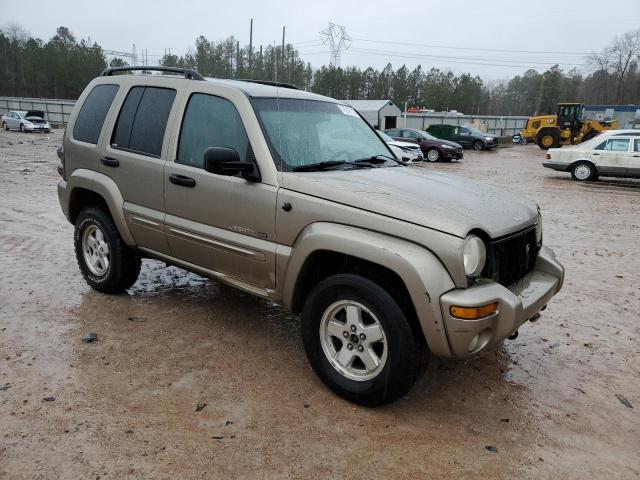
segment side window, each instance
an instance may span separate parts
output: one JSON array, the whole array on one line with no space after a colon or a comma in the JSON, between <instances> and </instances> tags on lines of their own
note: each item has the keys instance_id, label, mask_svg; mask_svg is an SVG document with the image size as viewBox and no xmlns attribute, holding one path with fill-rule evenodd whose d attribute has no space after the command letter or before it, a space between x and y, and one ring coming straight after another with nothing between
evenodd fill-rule
<instances>
[{"instance_id":1,"label":"side window","mask_svg":"<svg viewBox=\"0 0 640 480\"><path fill-rule=\"evenodd\" d=\"M398 129L391 129L387 131L387 134L392 137L396 137L400 136L399 133L400 133Z\"/></svg>"},{"instance_id":2,"label":"side window","mask_svg":"<svg viewBox=\"0 0 640 480\"><path fill-rule=\"evenodd\" d=\"M625 152L628 151L630 140L628 139L609 139L605 149L609 151Z\"/></svg>"},{"instance_id":3,"label":"side window","mask_svg":"<svg viewBox=\"0 0 640 480\"><path fill-rule=\"evenodd\" d=\"M195 93L190 98L186 108L181 128L176 162L200 168L203 167L205 151L210 147L223 147L236 149L241 160L245 161L252 155L249 140L239 114L234 105L228 100L211 95Z\"/></svg>"},{"instance_id":4,"label":"side window","mask_svg":"<svg viewBox=\"0 0 640 480\"><path fill-rule=\"evenodd\" d=\"M401 135L405 138L409 138L414 139L418 138L417 134L415 132L408 130L403 130L403 135Z\"/></svg>"},{"instance_id":5,"label":"side window","mask_svg":"<svg viewBox=\"0 0 640 480\"><path fill-rule=\"evenodd\" d=\"M594 148L593 150L604 150L606 145L607 145L607 141L605 141L595 147Z\"/></svg>"},{"instance_id":6,"label":"side window","mask_svg":"<svg viewBox=\"0 0 640 480\"><path fill-rule=\"evenodd\" d=\"M163 88L138 86L131 89L127 95L120 112L112 135L111 142L112 147L159 158L161 151L168 119L176 94L176 90Z\"/></svg>"},{"instance_id":7,"label":"side window","mask_svg":"<svg viewBox=\"0 0 640 480\"><path fill-rule=\"evenodd\" d=\"M118 85L105 84L95 86L86 98L76 119L73 132L73 138L77 140L89 143L96 144L100 135L107 113L118 90Z\"/></svg>"},{"instance_id":8,"label":"side window","mask_svg":"<svg viewBox=\"0 0 640 480\"><path fill-rule=\"evenodd\" d=\"M467 129L463 127L464 128L460 128L460 133L463 134L467 134L471 133Z\"/></svg>"},{"instance_id":9,"label":"side window","mask_svg":"<svg viewBox=\"0 0 640 480\"><path fill-rule=\"evenodd\" d=\"M636 152L640 152L640 139L635 139L634 142L634 151Z\"/></svg>"}]
</instances>

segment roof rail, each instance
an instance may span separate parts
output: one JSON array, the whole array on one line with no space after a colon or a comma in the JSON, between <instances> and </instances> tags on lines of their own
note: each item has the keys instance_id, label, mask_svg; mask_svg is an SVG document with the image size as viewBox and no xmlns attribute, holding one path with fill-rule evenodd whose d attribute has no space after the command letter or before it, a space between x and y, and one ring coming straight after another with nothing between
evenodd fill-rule
<instances>
[{"instance_id":1,"label":"roof rail","mask_svg":"<svg viewBox=\"0 0 640 480\"><path fill-rule=\"evenodd\" d=\"M249 79L237 79L237 81L241 81L253 83L266 85L271 86L291 89L300 90L300 88L292 84L279 82L269 81L265 80Z\"/></svg>"},{"instance_id":2,"label":"roof rail","mask_svg":"<svg viewBox=\"0 0 640 480\"><path fill-rule=\"evenodd\" d=\"M205 80L205 78L199 73L191 69L178 67L156 66L127 66L125 67L114 67L108 68L101 72L100 76L111 76L117 72L132 71L136 70L145 71L156 71L176 73L183 74L185 79L198 80Z\"/></svg>"}]
</instances>

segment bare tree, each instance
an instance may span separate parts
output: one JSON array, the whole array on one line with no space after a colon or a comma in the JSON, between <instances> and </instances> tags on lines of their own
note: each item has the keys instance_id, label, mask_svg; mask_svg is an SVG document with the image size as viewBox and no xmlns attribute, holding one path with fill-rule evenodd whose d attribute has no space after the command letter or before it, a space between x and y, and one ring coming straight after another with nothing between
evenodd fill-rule
<instances>
[{"instance_id":1,"label":"bare tree","mask_svg":"<svg viewBox=\"0 0 640 480\"><path fill-rule=\"evenodd\" d=\"M622 101L624 96L623 87L630 71L634 70L632 67L637 64L640 54L640 29L628 32L619 37L615 37L611 45L607 47L600 53L594 53L588 58L589 62L598 73L599 70L603 74L599 76L603 84L600 86L604 92L610 93L609 82L610 77L614 84L615 95L614 100L617 104ZM609 100L605 96L605 103Z\"/></svg>"},{"instance_id":2,"label":"bare tree","mask_svg":"<svg viewBox=\"0 0 640 480\"><path fill-rule=\"evenodd\" d=\"M22 44L26 43L29 39L31 35L26 29L19 24L15 22L9 22L0 30L12 41L16 41Z\"/></svg>"}]
</instances>

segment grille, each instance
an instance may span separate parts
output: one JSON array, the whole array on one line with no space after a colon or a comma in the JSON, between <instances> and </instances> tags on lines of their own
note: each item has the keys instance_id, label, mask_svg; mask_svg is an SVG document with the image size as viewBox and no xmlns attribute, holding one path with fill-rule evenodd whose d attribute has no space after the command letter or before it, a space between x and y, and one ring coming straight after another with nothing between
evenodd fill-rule
<instances>
[{"instance_id":1,"label":"grille","mask_svg":"<svg viewBox=\"0 0 640 480\"><path fill-rule=\"evenodd\" d=\"M487 242L487 260L481 276L492 279L496 282L506 287L509 287L524 277L534 268L539 248L536 242L536 227L532 226L525 230L512 235Z\"/></svg>"}]
</instances>

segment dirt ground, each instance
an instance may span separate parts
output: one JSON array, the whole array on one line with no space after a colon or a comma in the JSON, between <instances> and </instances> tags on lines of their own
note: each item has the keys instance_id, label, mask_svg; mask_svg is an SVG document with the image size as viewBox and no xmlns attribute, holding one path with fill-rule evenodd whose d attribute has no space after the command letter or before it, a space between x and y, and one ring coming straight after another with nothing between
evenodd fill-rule
<instances>
[{"instance_id":1,"label":"dirt ground","mask_svg":"<svg viewBox=\"0 0 640 480\"><path fill-rule=\"evenodd\" d=\"M640 181L608 179L586 184L574 183L569 176L541 168L543 152L533 145L490 152L465 152L464 162L429 164L420 167L471 177L536 199L543 210L545 243L554 249L567 271L565 286L537 323L522 326L519 338L467 361L432 358L424 376L406 398L384 408L362 408L337 398L318 381L305 359L297 319L274 304L155 261L144 261L140 279L127 295L109 296L90 291L79 273L73 252L71 228L58 208L55 147L61 142L61 130L47 136L0 132L0 479L102 478L485 478L640 479L640 359L638 310L640 306ZM83 343L81 338L91 332L99 334L96 343Z\"/></svg>"}]
</instances>

